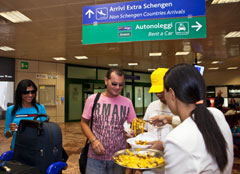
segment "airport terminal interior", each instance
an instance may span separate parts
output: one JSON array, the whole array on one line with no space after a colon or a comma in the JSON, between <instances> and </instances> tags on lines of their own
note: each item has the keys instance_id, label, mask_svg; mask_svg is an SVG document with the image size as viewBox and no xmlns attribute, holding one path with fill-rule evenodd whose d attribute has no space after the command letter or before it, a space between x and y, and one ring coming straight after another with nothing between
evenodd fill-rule
<instances>
[{"instance_id":1,"label":"airport terminal interior","mask_svg":"<svg viewBox=\"0 0 240 174\"><path fill-rule=\"evenodd\" d=\"M0 154L9 150L11 139L7 139L3 136L6 108L14 103L14 92L19 81L23 79L30 79L38 86L37 98L38 102L44 105L51 121L59 124L62 130L63 138L63 145L69 155L68 168L62 173L71 174L79 174L78 163L79 155L86 139L82 132L80 125L81 117L86 99L92 94L105 91L104 79L108 69L112 67L121 67L125 73L125 83L122 94L130 99L139 118L143 117L147 107L151 102L157 100L156 96L148 93L151 86L150 74L158 68L169 68L176 64L185 63L199 66L207 87L206 96L214 107L214 99L220 90L224 99L223 113L227 112L233 101L236 106L236 117L230 117L226 118L230 126L236 126L236 118L240 118L240 17L240 0L194 0L190 2L186 0L167 0L165 4L158 0L145 0L141 1L123 0L10 0L0 0ZM240 173L240 148L235 155L232 174Z\"/></svg>"}]
</instances>

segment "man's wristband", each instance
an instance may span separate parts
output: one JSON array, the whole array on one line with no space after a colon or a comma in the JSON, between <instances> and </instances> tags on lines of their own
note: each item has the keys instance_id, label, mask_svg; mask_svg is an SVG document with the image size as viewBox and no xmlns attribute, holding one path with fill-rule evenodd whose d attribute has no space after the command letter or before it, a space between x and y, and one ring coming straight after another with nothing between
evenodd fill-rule
<instances>
[{"instance_id":1,"label":"man's wristband","mask_svg":"<svg viewBox=\"0 0 240 174\"><path fill-rule=\"evenodd\" d=\"M92 141L90 141L91 144L97 140L96 136Z\"/></svg>"}]
</instances>

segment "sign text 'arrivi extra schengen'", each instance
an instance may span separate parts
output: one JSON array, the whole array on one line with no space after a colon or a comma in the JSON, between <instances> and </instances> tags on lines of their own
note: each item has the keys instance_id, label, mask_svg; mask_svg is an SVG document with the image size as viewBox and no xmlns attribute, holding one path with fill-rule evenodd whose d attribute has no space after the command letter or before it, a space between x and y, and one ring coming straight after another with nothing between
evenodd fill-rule
<instances>
[{"instance_id":1,"label":"sign text 'arrivi extra schengen'","mask_svg":"<svg viewBox=\"0 0 240 174\"><path fill-rule=\"evenodd\" d=\"M83 7L83 44L95 44L102 43L123 42L134 41L157 40L181 39L200 38L206 38L206 33L205 0L191 0L191 4L188 0L170 0L172 1L147 0L143 1L135 1L118 3L87 6Z\"/></svg>"}]
</instances>

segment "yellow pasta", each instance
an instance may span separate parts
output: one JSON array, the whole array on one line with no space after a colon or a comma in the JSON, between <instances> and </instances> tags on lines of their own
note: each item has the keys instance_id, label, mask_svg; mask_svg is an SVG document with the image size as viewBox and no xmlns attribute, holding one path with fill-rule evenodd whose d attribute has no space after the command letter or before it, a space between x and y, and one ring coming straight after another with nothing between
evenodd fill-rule
<instances>
[{"instance_id":1,"label":"yellow pasta","mask_svg":"<svg viewBox=\"0 0 240 174\"><path fill-rule=\"evenodd\" d=\"M135 143L138 145L147 145L149 143L146 141L138 140L137 142L135 139Z\"/></svg>"},{"instance_id":2,"label":"yellow pasta","mask_svg":"<svg viewBox=\"0 0 240 174\"><path fill-rule=\"evenodd\" d=\"M124 154L125 155L121 155L114 157L113 157L116 162L121 165L126 167L133 168L153 168L159 166L160 164L164 164L164 160L163 157L157 157L151 156L147 154L135 154L131 152L127 149L128 155Z\"/></svg>"},{"instance_id":3,"label":"yellow pasta","mask_svg":"<svg viewBox=\"0 0 240 174\"><path fill-rule=\"evenodd\" d=\"M138 129L140 129L142 134L143 134L145 125L145 121L137 118L135 118L132 123L131 129L134 131L134 134L136 137L136 133Z\"/></svg>"}]
</instances>

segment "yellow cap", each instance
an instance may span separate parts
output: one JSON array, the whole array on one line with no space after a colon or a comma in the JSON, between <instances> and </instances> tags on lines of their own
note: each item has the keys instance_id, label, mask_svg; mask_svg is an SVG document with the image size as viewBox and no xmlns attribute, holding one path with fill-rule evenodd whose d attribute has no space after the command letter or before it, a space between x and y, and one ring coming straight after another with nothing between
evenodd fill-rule
<instances>
[{"instance_id":1,"label":"yellow cap","mask_svg":"<svg viewBox=\"0 0 240 174\"><path fill-rule=\"evenodd\" d=\"M155 70L151 75L151 83L152 85L149 91L149 93L159 93L164 91L164 84L163 79L165 75L168 70L167 68L159 68Z\"/></svg>"}]
</instances>

